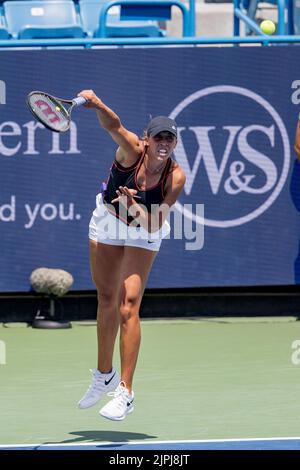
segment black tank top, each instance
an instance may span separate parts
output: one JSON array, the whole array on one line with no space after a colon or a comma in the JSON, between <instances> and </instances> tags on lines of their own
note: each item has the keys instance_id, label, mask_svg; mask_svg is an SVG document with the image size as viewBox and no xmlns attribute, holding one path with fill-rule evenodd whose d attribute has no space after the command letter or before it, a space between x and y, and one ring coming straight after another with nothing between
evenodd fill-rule
<instances>
[{"instance_id":1,"label":"black tank top","mask_svg":"<svg viewBox=\"0 0 300 470\"><path fill-rule=\"evenodd\" d=\"M125 186L131 189L135 189L140 197L136 199L137 203L145 206L150 213L152 204L160 205L164 199L165 195L165 184L167 177L171 171L172 161L171 157L168 159L165 166L158 183L154 186L146 190L142 190L138 187L137 180L137 176L140 168L144 160L146 152L146 147L138 160L131 166L126 168L115 160L114 161L110 170L110 173L106 188L104 192L103 199L106 204L109 211L128 225L130 225L134 219L127 213L125 219L120 214L119 202L111 203L111 201L117 197L116 190L121 186Z\"/></svg>"}]
</instances>

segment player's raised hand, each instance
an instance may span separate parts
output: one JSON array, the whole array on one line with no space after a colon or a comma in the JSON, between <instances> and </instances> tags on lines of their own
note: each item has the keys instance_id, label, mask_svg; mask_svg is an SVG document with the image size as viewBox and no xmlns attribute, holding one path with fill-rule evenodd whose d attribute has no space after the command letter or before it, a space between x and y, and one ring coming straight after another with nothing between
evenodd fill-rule
<instances>
[{"instance_id":1,"label":"player's raised hand","mask_svg":"<svg viewBox=\"0 0 300 470\"><path fill-rule=\"evenodd\" d=\"M83 96L87 101L87 103L83 105L88 108L98 108L102 103L101 99L97 96L93 90L83 90L77 94L79 95L77 96Z\"/></svg>"}]
</instances>

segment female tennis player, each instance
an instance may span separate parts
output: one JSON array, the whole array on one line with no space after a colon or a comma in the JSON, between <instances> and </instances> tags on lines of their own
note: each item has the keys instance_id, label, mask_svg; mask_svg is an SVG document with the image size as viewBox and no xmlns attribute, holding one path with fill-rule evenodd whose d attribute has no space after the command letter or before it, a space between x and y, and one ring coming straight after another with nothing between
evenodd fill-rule
<instances>
[{"instance_id":1,"label":"female tennis player","mask_svg":"<svg viewBox=\"0 0 300 470\"><path fill-rule=\"evenodd\" d=\"M185 173L171 157L177 142L177 127L175 121L165 116L157 116L150 121L144 138L140 138L123 126L118 116L91 90L83 90L78 94L88 100L86 108L94 108L101 126L107 131L118 146L107 183L100 194L96 198L96 206L91 219L89 228L91 273L98 292L97 328L98 346L98 368L92 370L92 382L85 394L78 404L79 408L87 408L96 404L106 392L113 397L100 411L100 415L112 420L123 420L134 408L133 378L139 351L141 336L139 316L139 309L149 272L163 240L170 233L170 227L166 219L170 208L176 201L185 183ZM121 377L113 367L112 363L115 340L120 326L120 343Z\"/></svg>"}]
</instances>

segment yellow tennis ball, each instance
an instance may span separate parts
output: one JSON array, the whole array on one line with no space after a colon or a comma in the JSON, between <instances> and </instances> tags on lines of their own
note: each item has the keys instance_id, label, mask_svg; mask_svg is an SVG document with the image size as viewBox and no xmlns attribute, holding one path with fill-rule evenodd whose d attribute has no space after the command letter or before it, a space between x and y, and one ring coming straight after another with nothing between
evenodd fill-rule
<instances>
[{"instance_id":1,"label":"yellow tennis ball","mask_svg":"<svg viewBox=\"0 0 300 470\"><path fill-rule=\"evenodd\" d=\"M263 33L268 35L272 35L275 31L276 28L274 23L270 20L265 20L260 24L260 28Z\"/></svg>"},{"instance_id":2,"label":"yellow tennis ball","mask_svg":"<svg viewBox=\"0 0 300 470\"><path fill-rule=\"evenodd\" d=\"M60 111L60 107L58 106L55 107L56 111Z\"/></svg>"}]
</instances>

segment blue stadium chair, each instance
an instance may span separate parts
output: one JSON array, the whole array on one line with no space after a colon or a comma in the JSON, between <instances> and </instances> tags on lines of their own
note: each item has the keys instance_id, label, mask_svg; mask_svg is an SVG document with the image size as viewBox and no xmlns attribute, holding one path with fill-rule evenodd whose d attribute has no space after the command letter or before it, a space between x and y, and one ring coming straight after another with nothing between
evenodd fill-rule
<instances>
[{"instance_id":1,"label":"blue stadium chair","mask_svg":"<svg viewBox=\"0 0 300 470\"><path fill-rule=\"evenodd\" d=\"M99 26L99 30L97 34L100 37L107 37L106 24L107 15L111 9L117 6L121 6L120 20L134 20L135 22L141 20L158 20L163 21L170 20L172 16L171 10L174 5L181 10L182 18L182 24L183 36L191 36L193 28L192 16L189 12L187 8L181 0L111 0L104 4L100 13ZM122 29L122 23L121 21L119 28Z\"/></svg>"},{"instance_id":2,"label":"blue stadium chair","mask_svg":"<svg viewBox=\"0 0 300 470\"><path fill-rule=\"evenodd\" d=\"M299 35L300 35L300 0L294 0L293 3L293 20L294 34Z\"/></svg>"},{"instance_id":3,"label":"blue stadium chair","mask_svg":"<svg viewBox=\"0 0 300 470\"><path fill-rule=\"evenodd\" d=\"M9 34L7 30L4 25L1 24L1 19L0 22L0 40L4 40L9 38Z\"/></svg>"},{"instance_id":4,"label":"blue stadium chair","mask_svg":"<svg viewBox=\"0 0 300 470\"><path fill-rule=\"evenodd\" d=\"M1 5L0 8L0 39L7 39L9 38L9 34L6 26L4 17L2 16Z\"/></svg>"},{"instance_id":5,"label":"blue stadium chair","mask_svg":"<svg viewBox=\"0 0 300 470\"><path fill-rule=\"evenodd\" d=\"M77 38L84 37L84 32L78 21L74 4L72 0L19 0L17 1L11 0L3 3L4 12L9 32L13 38L26 39L49 38Z\"/></svg>"},{"instance_id":6,"label":"blue stadium chair","mask_svg":"<svg viewBox=\"0 0 300 470\"><path fill-rule=\"evenodd\" d=\"M246 33L255 32L258 34L262 34L255 20L256 13L260 2L259 0L234 0L234 35L237 36L240 34L240 21L243 21L246 25ZM276 35L294 34L293 11L293 2L296 0L263 0L264 3L272 4L277 6L278 14L278 22ZM285 24L285 11L287 11L287 24Z\"/></svg>"},{"instance_id":7,"label":"blue stadium chair","mask_svg":"<svg viewBox=\"0 0 300 470\"><path fill-rule=\"evenodd\" d=\"M157 21L120 21L120 6L115 6L108 11L106 26L106 37L159 37L164 36L164 31L159 28ZM81 19L84 30L89 37L98 37L99 23L100 14L103 6L109 2L106 0L80 0L79 2Z\"/></svg>"}]
</instances>

